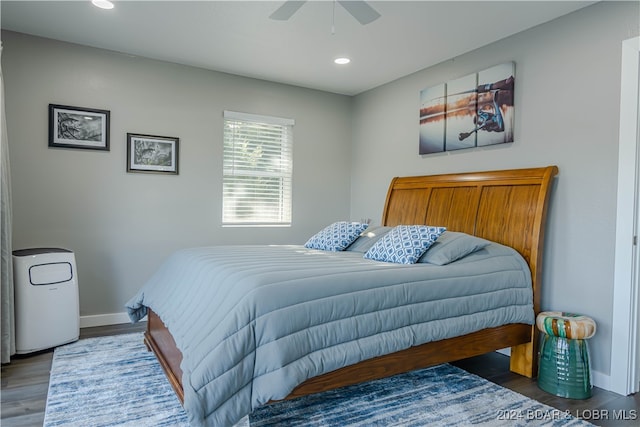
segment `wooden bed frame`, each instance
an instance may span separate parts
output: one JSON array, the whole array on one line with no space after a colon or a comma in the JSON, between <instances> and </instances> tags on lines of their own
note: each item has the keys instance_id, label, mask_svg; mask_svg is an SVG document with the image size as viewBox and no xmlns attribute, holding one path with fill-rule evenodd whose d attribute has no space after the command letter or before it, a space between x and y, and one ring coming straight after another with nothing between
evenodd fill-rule
<instances>
[{"instance_id":1,"label":"wooden bed frame","mask_svg":"<svg viewBox=\"0 0 640 427\"><path fill-rule=\"evenodd\" d=\"M535 315L539 314L541 288L544 229L551 184L558 171L556 165L540 168L394 178L390 184L383 213L382 224L389 226L401 224L424 224L444 226L449 230L468 233L513 247L522 255L529 265L532 274ZM504 326L482 330L467 335L424 344L394 353L371 359L312 378L299 385L287 398L293 398L439 364L479 355L511 346L510 370L525 376L534 378L537 374L537 331L535 325L510 324ZM183 401L181 361L182 355L170 333L156 314L150 308L145 339L146 346L155 353L179 398Z\"/></svg>"}]
</instances>

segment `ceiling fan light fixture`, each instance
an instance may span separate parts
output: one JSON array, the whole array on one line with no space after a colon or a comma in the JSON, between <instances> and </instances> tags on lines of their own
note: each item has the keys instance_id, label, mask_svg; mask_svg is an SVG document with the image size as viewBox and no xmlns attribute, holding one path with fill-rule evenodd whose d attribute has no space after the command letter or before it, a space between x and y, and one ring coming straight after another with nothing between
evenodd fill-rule
<instances>
[{"instance_id":1,"label":"ceiling fan light fixture","mask_svg":"<svg viewBox=\"0 0 640 427\"><path fill-rule=\"evenodd\" d=\"M349 58L345 57L339 57L335 59L334 58L334 63L340 65L345 65L351 62L351 61Z\"/></svg>"},{"instance_id":2,"label":"ceiling fan light fixture","mask_svg":"<svg viewBox=\"0 0 640 427\"><path fill-rule=\"evenodd\" d=\"M111 1L107 0L91 0L92 4L97 7L103 9L109 10L114 8L114 5Z\"/></svg>"},{"instance_id":3,"label":"ceiling fan light fixture","mask_svg":"<svg viewBox=\"0 0 640 427\"><path fill-rule=\"evenodd\" d=\"M378 19L381 15L364 0L332 0L334 9L336 2L338 3L361 24L366 25ZM285 21L289 19L303 6L306 1L294 0L286 0L279 8L270 15L270 19Z\"/></svg>"}]
</instances>

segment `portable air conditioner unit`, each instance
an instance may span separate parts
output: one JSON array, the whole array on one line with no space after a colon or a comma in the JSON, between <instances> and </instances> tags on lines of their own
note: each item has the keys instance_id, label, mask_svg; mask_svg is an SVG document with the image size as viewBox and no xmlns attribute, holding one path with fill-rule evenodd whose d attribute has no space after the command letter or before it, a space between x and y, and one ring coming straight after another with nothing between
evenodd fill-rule
<instances>
[{"instance_id":1,"label":"portable air conditioner unit","mask_svg":"<svg viewBox=\"0 0 640 427\"><path fill-rule=\"evenodd\" d=\"M16 353L24 354L46 349L78 340L79 336L79 302L77 277L74 253L66 249L54 248L40 248L36 249L25 249L13 251L14 282L16 323Z\"/></svg>"}]
</instances>

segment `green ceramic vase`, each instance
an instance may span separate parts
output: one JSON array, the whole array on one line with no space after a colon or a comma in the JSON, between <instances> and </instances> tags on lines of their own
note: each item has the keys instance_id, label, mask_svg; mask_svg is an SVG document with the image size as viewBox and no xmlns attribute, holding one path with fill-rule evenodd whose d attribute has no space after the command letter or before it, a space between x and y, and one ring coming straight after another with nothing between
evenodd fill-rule
<instances>
[{"instance_id":1,"label":"green ceramic vase","mask_svg":"<svg viewBox=\"0 0 640 427\"><path fill-rule=\"evenodd\" d=\"M542 390L560 397L575 399L586 399L591 397L592 387L588 345L586 340L576 339L569 339L546 334L542 334L543 339L540 351L538 378L538 385Z\"/></svg>"}]
</instances>

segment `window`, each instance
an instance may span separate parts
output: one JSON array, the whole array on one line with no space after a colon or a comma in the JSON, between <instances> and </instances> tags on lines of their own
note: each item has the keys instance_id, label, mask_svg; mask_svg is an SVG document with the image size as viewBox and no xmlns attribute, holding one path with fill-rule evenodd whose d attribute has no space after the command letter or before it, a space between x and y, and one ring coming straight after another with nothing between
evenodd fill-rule
<instances>
[{"instance_id":1,"label":"window","mask_svg":"<svg viewBox=\"0 0 640 427\"><path fill-rule=\"evenodd\" d=\"M223 225L290 225L292 206L292 137L294 120L226 111L224 115L223 195Z\"/></svg>"}]
</instances>

